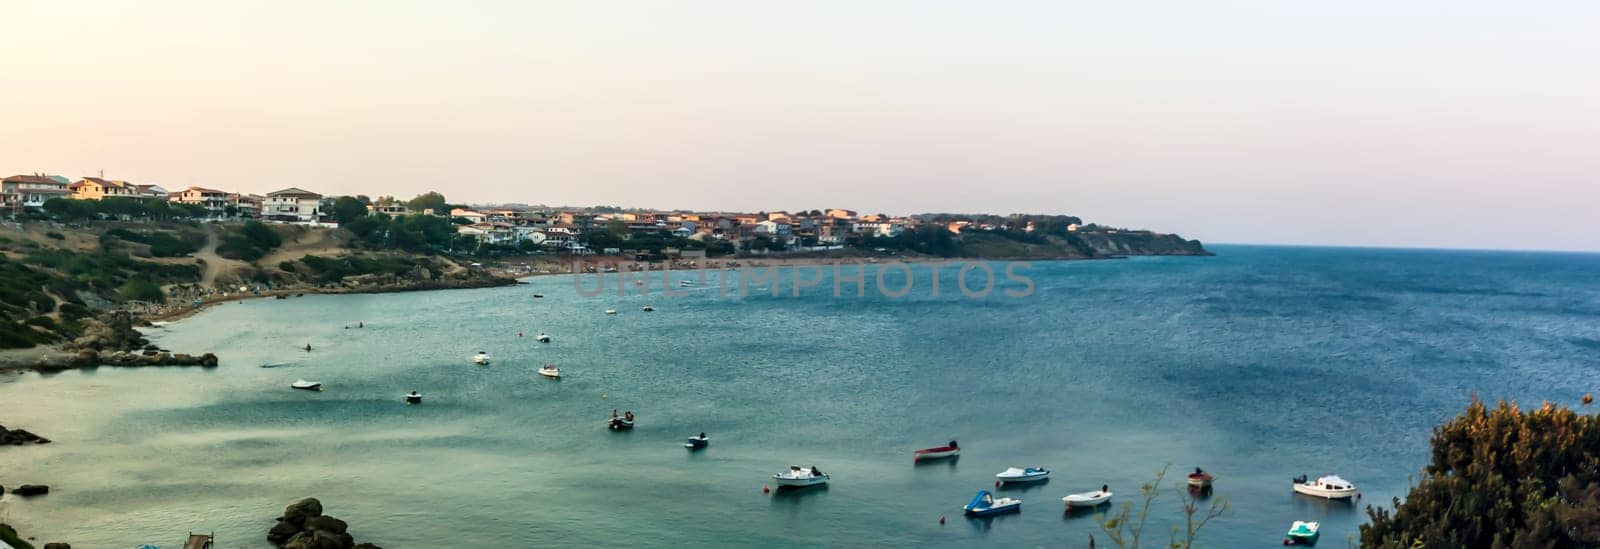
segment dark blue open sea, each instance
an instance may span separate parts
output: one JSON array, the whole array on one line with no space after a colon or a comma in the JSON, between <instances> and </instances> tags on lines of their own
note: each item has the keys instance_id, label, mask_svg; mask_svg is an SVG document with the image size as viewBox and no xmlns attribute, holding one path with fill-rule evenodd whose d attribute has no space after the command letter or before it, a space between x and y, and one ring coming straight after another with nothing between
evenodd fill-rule
<instances>
[{"instance_id":1,"label":"dark blue open sea","mask_svg":"<svg viewBox=\"0 0 1600 549\"><path fill-rule=\"evenodd\" d=\"M1471 396L1574 404L1600 377L1600 254L1215 246L1217 256L1036 263L1021 273L1036 284L1032 297L967 298L955 290L957 268L941 268L941 296L932 296L930 268L918 265L911 294L899 300L879 295L870 270L866 297L833 298L830 281L795 296L760 297L721 296L714 277L682 298L660 297L661 277L650 278L651 296L579 296L570 277L543 277L519 287L384 295L322 296L226 304L151 333L163 347L220 354L219 369L116 369L0 377L0 422L51 436L55 444L0 449L0 484L50 483L46 498L0 500L0 516L42 540L68 540L76 547L177 546L189 531L216 531L221 547L261 547L278 509L299 497L315 495L361 539L392 548L663 545L778 546L1086 546L1091 533L1107 545L1092 515L1064 516L1061 496L1108 484L1125 503L1161 468L1205 467L1219 476L1213 497L1232 505L1200 538L1207 547L1276 547L1292 520L1322 521L1326 545L1340 547L1364 519L1363 507L1399 496L1425 461L1430 427L1462 410ZM1005 493L1025 500L1022 513L989 520L962 519L959 508L1007 466L1040 465L1055 469L1049 484ZM1326 503L1290 493L1291 476L1341 474L1363 490L1359 504ZM764 495L769 475L791 464L817 465L834 478L827 490ZM966 449L959 461L913 467L910 451L954 439ZM1162 539L1179 514L1172 483L1153 507L1149 538ZM637 430L613 434L601 425L614 407L639 414ZM714 440L706 452L685 452L683 437L705 430ZM540 363L559 363L567 377L556 383L534 374ZM322 394L288 389L298 377L326 383ZM425 404L405 407L399 396L412 388L426 393ZM497 357L487 368L468 362L479 349ZM555 338L542 346L531 337L542 330Z\"/></svg>"}]
</instances>

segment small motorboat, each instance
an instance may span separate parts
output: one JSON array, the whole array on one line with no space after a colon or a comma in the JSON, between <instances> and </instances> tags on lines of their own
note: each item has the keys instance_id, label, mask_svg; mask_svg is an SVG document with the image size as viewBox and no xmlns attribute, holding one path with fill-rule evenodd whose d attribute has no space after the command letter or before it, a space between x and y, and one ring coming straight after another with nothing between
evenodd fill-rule
<instances>
[{"instance_id":1,"label":"small motorboat","mask_svg":"<svg viewBox=\"0 0 1600 549\"><path fill-rule=\"evenodd\" d=\"M1034 482L1044 480L1049 476L1050 470L1039 467L1032 467L1022 468L1012 467L1000 473L996 474L997 481L1001 483L1015 483Z\"/></svg>"},{"instance_id":2,"label":"small motorboat","mask_svg":"<svg viewBox=\"0 0 1600 549\"><path fill-rule=\"evenodd\" d=\"M531 296L536 299L545 297L544 296L544 294L542 294L536 293Z\"/></svg>"},{"instance_id":3,"label":"small motorboat","mask_svg":"<svg viewBox=\"0 0 1600 549\"><path fill-rule=\"evenodd\" d=\"M1101 490L1076 494L1071 494L1064 497L1063 500L1067 508L1089 508L1096 507L1109 502L1113 494L1109 491L1108 486L1102 486Z\"/></svg>"},{"instance_id":4,"label":"small motorboat","mask_svg":"<svg viewBox=\"0 0 1600 549\"><path fill-rule=\"evenodd\" d=\"M551 341L551 337L542 332L536 336L536 341L543 343L547 343Z\"/></svg>"},{"instance_id":5,"label":"small motorboat","mask_svg":"<svg viewBox=\"0 0 1600 549\"><path fill-rule=\"evenodd\" d=\"M607 315L616 315L617 311L614 309L607 309L603 312Z\"/></svg>"},{"instance_id":6,"label":"small motorboat","mask_svg":"<svg viewBox=\"0 0 1600 549\"><path fill-rule=\"evenodd\" d=\"M642 307L642 311L647 312L651 312L655 310L654 306L646 305Z\"/></svg>"},{"instance_id":7,"label":"small motorboat","mask_svg":"<svg viewBox=\"0 0 1600 549\"><path fill-rule=\"evenodd\" d=\"M612 430L616 431L633 429L634 425L634 417L630 410L624 416L613 416L608 422L608 427Z\"/></svg>"},{"instance_id":8,"label":"small motorboat","mask_svg":"<svg viewBox=\"0 0 1600 549\"><path fill-rule=\"evenodd\" d=\"M961 452L956 440L951 440L948 445L944 446L920 449L913 452L914 456L914 462L918 461L938 459L954 457L958 457Z\"/></svg>"},{"instance_id":9,"label":"small motorboat","mask_svg":"<svg viewBox=\"0 0 1600 549\"><path fill-rule=\"evenodd\" d=\"M788 471L772 475L773 481L781 487L806 487L826 484L831 477L827 474L822 472L813 466L807 468L791 465Z\"/></svg>"},{"instance_id":10,"label":"small motorboat","mask_svg":"<svg viewBox=\"0 0 1600 549\"><path fill-rule=\"evenodd\" d=\"M1283 542L1284 545L1314 545L1317 541L1320 535L1320 524L1317 522L1295 521L1285 535Z\"/></svg>"},{"instance_id":11,"label":"small motorboat","mask_svg":"<svg viewBox=\"0 0 1600 549\"><path fill-rule=\"evenodd\" d=\"M1194 472L1187 476L1188 485L1193 488L1210 488L1215 478L1212 474L1208 473L1197 467Z\"/></svg>"},{"instance_id":12,"label":"small motorboat","mask_svg":"<svg viewBox=\"0 0 1600 549\"><path fill-rule=\"evenodd\" d=\"M1316 497L1322 497L1326 499L1346 499L1358 496L1357 488L1351 483L1335 475L1326 475L1310 481L1303 475L1293 479L1293 488L1295 492Z\"/></svg>"},{"instance_id":13,"label":"small motorboat","mask_svg":"<svg viewBox=\"0 0 1600 549\"><path fill-rule=\"evenodd\" d=\"M491 359L490 355L485 352L481 351L472 357L472 362L479 365L486 365L490 363Z\"/></svg>"},{"instance_id":14,"label":"small motorboat","mask_svg":"<svg viewBox=\"0 0 1600 549\"><path fill-rule=\"evenodd\" d=\"M318 391L322 391L322 384L319 382L315 382L299 379L291 384L291 387L295 389Z\"/></svg>"},{"instance_id":15,"label":"small motorboat","mask_svg":"<svg viewBox=\"0 0 1600 549\"><path fill-rule=\"evenodd\" d=\"M984 517L1013 512L1019 512L1022 501L1015 498L1005 497L995 498L988 490L980 490L972 501L963 507L965 514L974 517Z\"/></svg>"},{"instance_id":16,"label":"small motorboat","mask_svg":"<svg viewBox=\"0 0 1600 549\"><path fill-rule=\"evenodd\" d=\"M700 433L698 436L688 437L687 442L683 445L687 448L692 449L702 449L707 447L709 443L709 439L705 433Z\"/></svg>"},{"instance_id":17,"label":"small motorboat","mask_svg":"<svg viewBox=\"0 0 1600 549\"><path fill-rule=\"evenodd\" d=\"M547 365L540 366L538 370L539 375L551 378L560 378L560 369L554 365Z\"/></svg>"},{"instance_id":18,"label":"small motorboat","mask_svg":"<svg viewBox=\"0 0 1600 549\"><path fill-rule=\"evenodd\" d=\"M418 404L422 402L422 396L419 392L413 391L404 396L404 401L408 404Z\"/></svg>"}]
</instances>

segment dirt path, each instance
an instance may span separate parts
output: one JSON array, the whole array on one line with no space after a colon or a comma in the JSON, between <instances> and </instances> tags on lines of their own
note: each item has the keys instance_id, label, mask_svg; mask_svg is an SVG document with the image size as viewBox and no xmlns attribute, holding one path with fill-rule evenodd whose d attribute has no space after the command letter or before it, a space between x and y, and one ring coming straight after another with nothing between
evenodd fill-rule
<instances>
[{"instance_id":1,"label":"dirt path","mask_svg":"<svg viewBox=\"0 0 1600 549\"><path fill-rule=\"evenodd\" d=\"M205 268L199 284L204 287L214 287L214 282L219 274L223 271L224 267L236 268L245 264L241 262L223 258L215 252L220 242L220 238L215 227L210 224L202 224L206 234L206 242L192 257L203 260Z\"/></svg>"}]
</instances>

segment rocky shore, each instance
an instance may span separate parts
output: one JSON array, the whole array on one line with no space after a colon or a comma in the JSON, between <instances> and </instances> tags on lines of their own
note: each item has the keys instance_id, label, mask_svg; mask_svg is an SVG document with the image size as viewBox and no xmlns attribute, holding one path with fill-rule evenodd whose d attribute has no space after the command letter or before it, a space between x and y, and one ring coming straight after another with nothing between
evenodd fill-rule
<instances>
[{"instance_id":1,"label":"rocky shore","mask_svg":"<svg viewBox=\"0 0 1600 549\"><path fill-rule=\"evenodd\" d=\"M52 442L48 439L22 429L15 429L9 430L0 424L0 446L9 445L40 444L46 444Z\"/></svg>"},{"instance_id":2,"label":"rocky shore","mask_svg":"<svg viewBox=\"0 0 1600 549\"><path fill-rule=\"evenodd\" d=\"M315 498L306 498L286 506L282 516L276 518L276 524L267 532L267 541L284 549L382 549L378 546L370 543L356 543L353 536L348 532L348 524L344 521L328 515L324 515L321 502Z\"/></svg>"}]
</instances>

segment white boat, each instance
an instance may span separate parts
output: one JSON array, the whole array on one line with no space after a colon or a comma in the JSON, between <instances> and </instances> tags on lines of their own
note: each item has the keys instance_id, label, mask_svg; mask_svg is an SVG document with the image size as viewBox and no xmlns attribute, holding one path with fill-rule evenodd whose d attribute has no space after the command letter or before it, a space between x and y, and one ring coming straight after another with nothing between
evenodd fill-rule
<instances>
[{"instance_id":1,"label":"white boat","mask_svg":"<svg viewBox=\"0 0 1600 549\"><path fill-rule=\"evenodd\" d=\"M544 365L538 369L538 374L550 378L560 378L560 373L558 367L551 365Z\"/></svg>"},{"instance_id":2,"label":"white boat","mask_svg":"<svg viewBox=\"0 0 1600 549\"><path fill-rule=\"evenodd\" d=\"M1022 503L1020 499L1005 497L996 498L986 490L978 492L973 500L963 507L965 514L974 517L985 517L1012 512L1020 511L1020 507Z\"/></svg>"},{"instance_id":3,"label":"white boat","mask_svg":"<svg viewBox=\"0 0 1600 549\"><path fill-rule=\"evenodd\" d=\"M472 357L472 362L479 365L486 365L490 363L491 359L490 355L485 352L481 351Z\"/></svg>"},{"instance_id":4,"label":"white boat","mask_svg":"<svg viewBox=\"0 0 1600 549\"><path fill-rule=\"evenodd\" d=\"M550 342L551 338L546 334L542 332L536 336L536 340L542 343L546 343Z\"/></svg>"},{"instance_id":5,"label":"white boat","mask_svg":"<svg viewBox=\"0 0 1600 549\"><path fill-rule=\"evenodd\" d=\"M1039 467L1028 467L1024 468L1012 467L996 475L997 480L1002 483L1016 483L1040 481L1046 479L1050 473L1050 470Z\"/></svg>"},{"instance_id":6,"label":"white boat","mask_svg":"<svg viewBox=\"0 0 1600 549\"><path fill-rule=\"evenodd\" d=\"M407 404L417 404L422 402L422 395L416 391L412 391L404 396L404 399Z\"/></svg>"},{"instance_id":7,"label":"white boat","mask_svg":"<svg viewBox=\"0 0 1600 549\"><path fill-rule=\"evenodd\" d=\"M829 475L820 471L814 466L806 468L791 465L788 471L772 475L773 481L781 487L806 487L826 484L831 479Z\"/></svg>"},{"instance_id":8,"label":"white boat","mask_svg":"<svg viewBox=\"0 0 1600 549\"><path fill-rule=\"evenodd\" d=\"M607 315L616 315L617 311L614 309L607 309L603 312Z\"/></svg>"},{"instance_id":9,"label":"white boat","mask_svg":"<svg viewBox=\"0 0 1600 549\"><path fill-rule=\"evenodd\" d=\"M647 312L651 312L655 310L653 306L647 305L646 305L642 307L642 311Z\"/></svg>"},{"instance_id":10,"label":"white boat","mask_svg":"<svg viewBox=\"0 0 1600 549\"><path fill-rule=\"evenodd\" d=\"M1109 502L1113 494L1109 491L1107 486L1102 486L1102 490L1068 495L1063 498L1063 501L1068 508L1088 508L1095 507Z\"/></svg>"},{"instance_id":11,"label":"white boat","mask_svg":"<svg viewBox=\"0 0 1600 549\"><path fill-rule=\"evenodd\" d=\"M1316 497L1322 497L1326 499L1348 499L1358 495L1357 488L1351 483L1335 475L1326 475L1313 480L1307 480L1307 476L1303 475L1293 480L1293 488L1295 492Z\"/></svg>"},{"instance_id":12,"label":"white boat","mask_svg":"<svg viewBox=\"0 0 1600 549\"><path fill-rule=\"evenodd\" d=\"M920 449L913 452L915 462L921 461L954 457L958 457L960 453L960 449L956 441L952 440L945 446Z\"/></svg>"},{"instance_id":13,"label":"white boat","mask_svg":"<svg viewBox=\"0 0 1600 549\"><path fill-rule=\"evenodd\" d=\"M697 449L702 449L707 447L709 443L709 439L704 432L699 434L699 435L688 438L684 446L692 450Z\"/></svg>"},{"instance_id":14,"label":"white boat","mask_svg":"<svg viewBox=\"0 0 1600 549\"><path fill-rule=\"evenodd\" d=\"M291 384L291 387L295 389L321 391L323 385L319 382L315 382L299 379Z\"/></svg>"}]
</instances>

